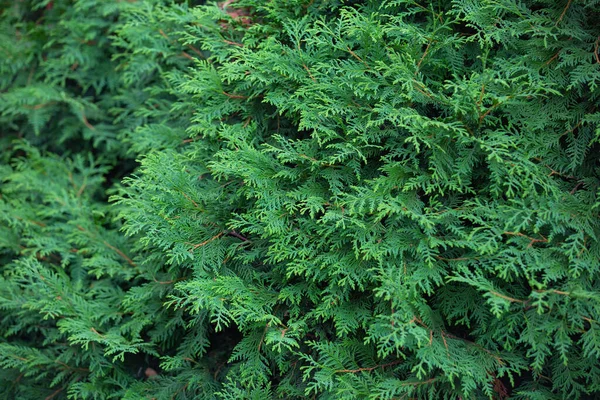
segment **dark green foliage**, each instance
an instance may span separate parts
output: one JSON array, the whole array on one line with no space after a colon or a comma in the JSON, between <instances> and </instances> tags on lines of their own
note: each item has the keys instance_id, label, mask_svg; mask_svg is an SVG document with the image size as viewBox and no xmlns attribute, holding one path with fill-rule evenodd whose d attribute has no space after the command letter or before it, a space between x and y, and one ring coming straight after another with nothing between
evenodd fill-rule
<instances>
[{"instance_id":1,"label":"dark green foliage","mask_svg":"<svg viewBox=\"0 0 600 400\"><path fill-rule=\"evenodd\" d=\"M410 1L242 0L204 5L171 1L78 1L7 2L3 10L0 73L0 120L2 151L0 202L0 388L12 398L317 399L538 399L593 398L600 394L599 146L600 1ZM129 175L133 156L140 165Z\"/></svg>"}]
</instances>

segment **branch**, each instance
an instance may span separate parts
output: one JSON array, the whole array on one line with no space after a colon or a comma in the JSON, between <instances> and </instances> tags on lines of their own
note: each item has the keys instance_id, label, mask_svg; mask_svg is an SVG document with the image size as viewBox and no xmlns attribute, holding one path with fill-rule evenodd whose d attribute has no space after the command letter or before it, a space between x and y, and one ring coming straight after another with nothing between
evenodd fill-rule
<instances>
[{"instance_id":1,"label":"branch","mask_svg":"<svg viewBox=\"0 0 600 400\"><path fill-rule=\"evenodd\" d=\"M569 0L563 11L560 16L555 25L555 26L559 26L558 25L564 17L572 2L572 0Z\"/></svg>"},{"instance_id":2,"label":"branch","mask_svg":"<svg viewBox=\"0 0 600 400\"><path fill-rule=\"evenodd\" d=\"M367 69L369 69L369 68L366 62L362 59L354 52L347 46L347 51L355 58L364 64Z\"/></svg>"},{"instance_id":3,"label":"branch","mask_svg":"<svg viewBox=\"0 0 600 400\"><path fill-rule=\"evenodd\" d=\"M44 399L45 400L50 400L56 396L59 393L63 390L64 390L64 387L62 387L56 390L51 394Z\"/></svg>"},{"instance_id":4,"label":"branch","mask_svg":"<svg viewBox=\"0 0 600 400\"><path fill-rule=\"evenodd\" d=\"M136 266L135 262L128 257L124 252L105 241L103 241L103 244L115 251L118 254L127 261L130 265L135 267Z\"/></svg>"},{"instance_id":5,"label":"branch","mask_svg":"<svg viewBox=\"0 0 600 400\"><path fill-rule=\"evenodd\" d=\"M241 235L235 231L233 230L228 233L229 236L232 236L237 238L245 242L250 241L249 239Z\"/></svg>"},{"instance_id":6,"label":"branch","mask_svg":"<svg viewBox=\"0 0 600 400\"><path fill-rule=\"evenodd\" d=\"M510 301L508 302L521 303L525 303L525 301L507 296L495 291L491 290L490 289L489 293L493 294L493 295L504 299Z\"/></svg>"},{"instance_id":7,"label":"branch","mask_svg":"<svg viewBox=\"0 0 600 400\"><path fill-rule=\"evenodd\" d=\"M191 251L193 252L196 249L200 247L202 247L211 242L221 237L224 233L225 232L222 232L218 234L209 239L206 240L198 244L191 245L193 246L193 247Z\"/></svg>"},{"instance_id":8,"label":"branch","mask_svg":"<svg viewBox=\"0 0 600 400\"><path fill-rule=\"evenodd\" d=\"M508 235L512 235L517 236L524 237L530 240L530 244L526 247L528 248L532 247L534 243L548 243L548 239L541 235L542 239L538 239L530 237L522 233L518 232L514 232L506 231L507 232L503 232L503 234Z\"/></svg>"},{"instance_id":9,"label":"branch","mask_svg":"<svg viewBox=\"0 0 600 400\"><path fill-rule=\"evenodd\" d=\"M240 47L244 47L244 45L239 43L223 39L223 42L230 45L235 45Z\"/></svg>"},{"instance_id":10,"label":"branch","mask_svg":"<svg viewBox=\"0 0 600 400\"><path fill-rule=\"evenodd\" d=\"M435 382L439 378L431 378L425 381L409 382L402 383L401 386L418 386L427 384Z\"/></svg>"},{"instance_id":11,"label":"branch","mask_svg":"<svg viewBox=\"0 0 600 400\"><path fill-rule=\"evenodd\" d=\"M82 113L82 118L83 122L86 126L88 128L91 130L95 130L95 128L88 120L84 113Z\"/></svg>"},{"instance_id":12,"label":"branch","mask_svg":"<svg viewBox=\"0 0 600 400\"><path fill-rule=\"evenodd\" d=\"M404 360L397 360L395 361L387 364L383 364L372 367L364 368L360 368L351 370L347 369L340 370L336 370L335 373L352 373L365 372L365 371L369 372L374 370L378 368L383 368L399 364Z\"/></svg>"},{"instance_id":13,"label":"branch","mask_svg":"<svg viewBox=\"0 0 600 400\"><path fill-rule=\"evenodd\" d=\"M195 208L200 208L198 204L185 193L186 192L181 191L181 192L187 200L188 199L193 204Z\"/></svg>"},{"instance_id":14,"label":"branch","mask_svg":"<svg viewBox=\"0 0 600 400\"><path fill-rule=\"evenodd\" d=\"M93 327L91 327L90 330L95 333L99 336L103 338L106 337L100 333Z\"/></svg>"},{"instance_id":15,"label":"branch","mask_svg":"<svg viewBox=\"0 0 600 400\"><path fill-rule=\"evenodd\" d=\"M132 266L137 266L125 253L116 247L107 242L108 241L103 240L102 243L106 246L114 251L124 259ZM90 238L96 239L97 237L96 235L82 227L81 225L77 225L77 229L81 231L86 233Z\"/></svg>"},{"instance_id":16,"label":"branch","mask_svg":"<svg viewBox=\"0 0 600 400\"><path fill-rule=\"evenodd\" d=\"M235 99L246 99L249 97L245 96L236 94L231 94L224 91L221 93L223 94L230 98Z\"/></svg>"},{"instance_id":17,"label":"branch","mask_svg":"<svg viewBox=\"0 0 600 400\"><path fill-rule=\"evenodd\" d=\"M418 62L417 65L415 72L415 76L418 74L420 67L424 59L427 55L430 48L432 42L430 41L428 41L426 48L422 56Z\"/></svg>"}]
</instances>

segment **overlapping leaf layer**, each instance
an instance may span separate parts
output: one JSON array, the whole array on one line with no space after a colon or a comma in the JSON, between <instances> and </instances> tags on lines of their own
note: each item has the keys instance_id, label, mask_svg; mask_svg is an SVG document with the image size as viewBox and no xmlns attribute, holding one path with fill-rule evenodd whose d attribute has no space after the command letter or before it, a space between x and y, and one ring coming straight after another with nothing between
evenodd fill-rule
<instances>
[{"instance_id":1,"label":"overlapping leaf layer","mask_svg":"<svg viewBox=\"0 0 600 400\"><path fill-rule=\"evenodd\" d=\"M464 0L442 1L242 0L203 4L194 1L0 0L0 389L14 399L507 399L595 398L600 392L600 168L599 164L600 0Z\"/></svg>"}]
</instances>

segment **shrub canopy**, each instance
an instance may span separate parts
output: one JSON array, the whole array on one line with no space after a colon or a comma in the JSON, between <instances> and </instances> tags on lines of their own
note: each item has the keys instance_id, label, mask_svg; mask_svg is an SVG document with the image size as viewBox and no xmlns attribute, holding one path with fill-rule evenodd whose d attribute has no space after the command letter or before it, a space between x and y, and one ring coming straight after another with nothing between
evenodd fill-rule
<instances>
[{"instance_id":1,"label":"shrub canopy","mask_svg":"<svg viewBox=\"0 0 600 400\"><path fill-rule=\"evenodd\" d=\"M599 0L464 0L442 1L242 0L203 4L194 1L0 0L0 391L15 399L411 399L538 399L591 398L600 394L600 225Z\"/></svg>"}]
</instances>

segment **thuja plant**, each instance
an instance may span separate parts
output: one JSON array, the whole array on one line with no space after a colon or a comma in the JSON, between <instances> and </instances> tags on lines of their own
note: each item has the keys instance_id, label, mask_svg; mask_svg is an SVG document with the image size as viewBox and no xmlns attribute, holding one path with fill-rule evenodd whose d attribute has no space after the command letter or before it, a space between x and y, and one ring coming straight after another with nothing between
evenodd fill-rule
<instances>
[{"instance_id":1,"label":"thuja plant","mask_svg":"<svg viewBox=\"0 0 600 400\"><path fill-rule=\"evenodd\" d=\"M239 0L207 5L168 1L120 2L113 21L103 28L112 65L96 72L117 77L104 100L90 99L96 109L114 116L119 155L93 138L103 137L100 130L77 136L83 149L64 158L48 154L41 144L14 143L2 158L2 246L0 382L8 392L22 398L297 399L551 399L595 397L600 393L599 189L598 170L599 0L411 1ZM31 130L32 139L57 135L59 125L46 124L38 133L21 114L4 112L2 118ZM135 155L140 166L120 184L111 186L111 169ZM3 82L9 92L29 87L27 77ZM81 114L72 121L87 125ZM4 108L17 107L11 97Z\"/></svg>"},{"instance_id":2,"label":"thuja plant","mask_svg":"<svg viewBox=\"0 0 600 400\"><path fill-rule=\"evenodd\" d=\"M77 1L0 1L0 391L5 399L122 398L130 387L155 374L162 351L167 351L176 337L170 334L180 321L182 312L163 308L162 291L152 292L143 308L124 299L152 278L140 269L138 258L153 257L147 251L133 251L137 238L127 238L119 232L118 208L108 205L108 189L133 167L136 148L126 141L127 135L138 127L174 118L178 113L170 111L172 100L160 75L161 68L183 68L192 61L180 55L179 46L164 50L160 55L145 54L145 70L137 69L134 81L127 72L136 67L134 58L124 60L117 57L129 54L118 45L117 30L124 24L122 16L137 9L146 10L152 3ZM156 31L156 26L148 21L143 29ZM161 257L157 253L153 265L162 265ZM140 392L134 392L133 398L140 398ZM206 393L216 392L210 386Z\"/></svg>"}]
</instances>

